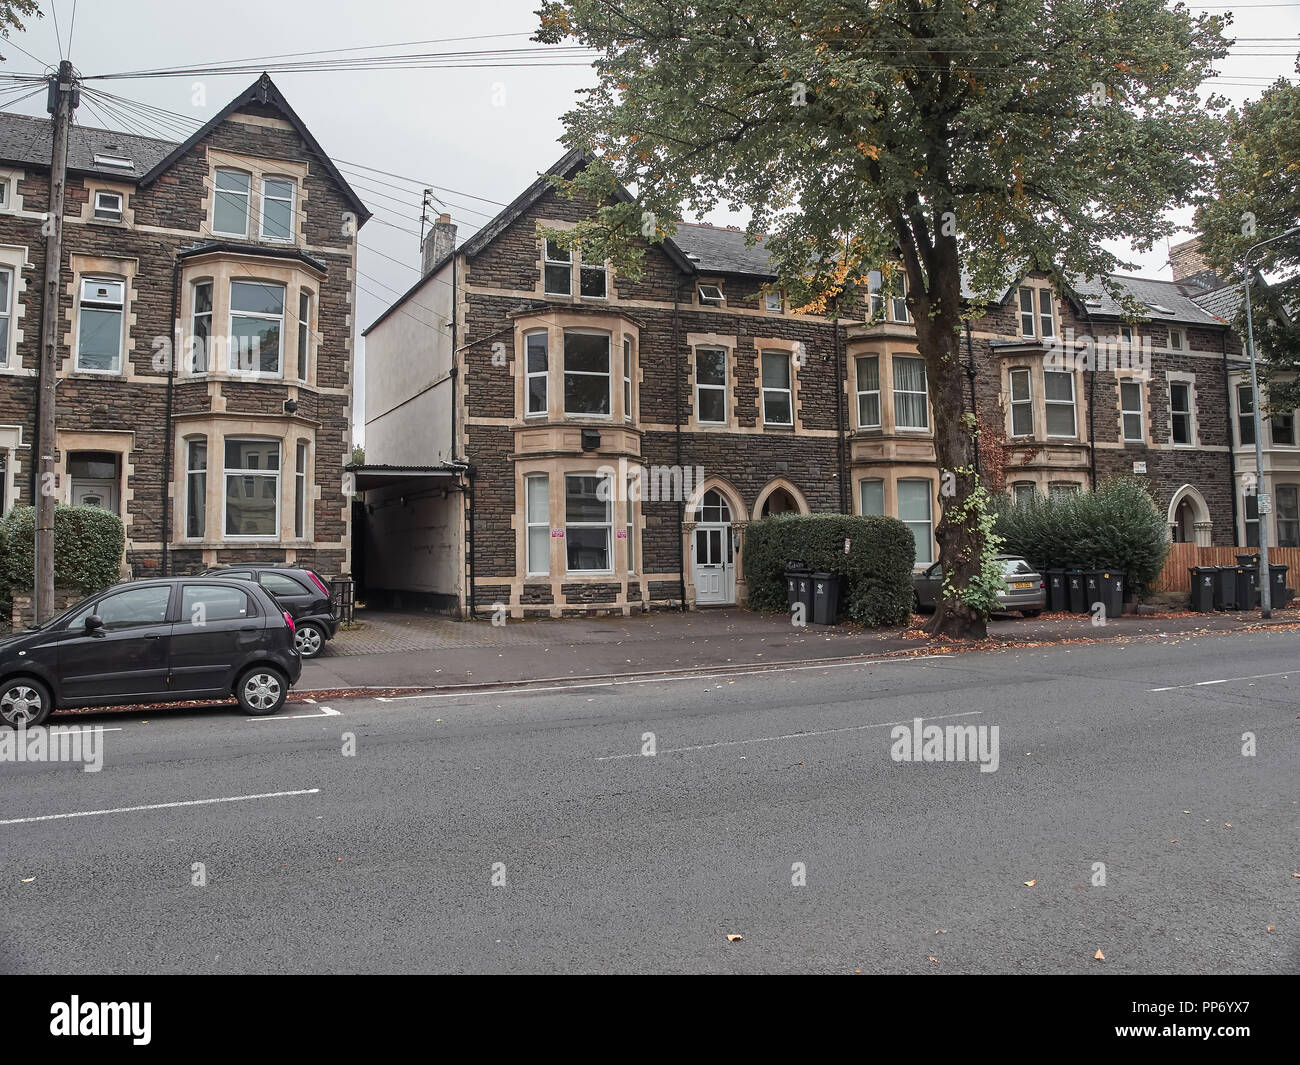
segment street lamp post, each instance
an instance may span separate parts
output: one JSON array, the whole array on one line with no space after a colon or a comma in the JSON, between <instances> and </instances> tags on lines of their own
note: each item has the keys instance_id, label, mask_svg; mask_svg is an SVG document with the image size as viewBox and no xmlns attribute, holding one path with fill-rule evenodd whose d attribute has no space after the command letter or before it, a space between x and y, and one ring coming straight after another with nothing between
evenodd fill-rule
<instances>
[{"instance_id":1,"label":"street lamp post","mask_svg":"<svg viewBox=\"0 0 1300 1065\"><path fill-rule=\"evenodd\" d=\"M1247 323L1247 349L1250 362L1256 461L1257 526L1259 531L1259 573L1261 618L1270 619L1272 611L1268 550L1268 514L1272 513L1271 495L1265 492L1262 446L1262 404L1257 379L1256 359L1253 337L1253 319L1250 294L1250 257L1258 249L1278 240L1300 234L1300 227L1295 227L1254 245L1246 251L1243 267L1244 293Z\"/></svg>"}]
</instances>

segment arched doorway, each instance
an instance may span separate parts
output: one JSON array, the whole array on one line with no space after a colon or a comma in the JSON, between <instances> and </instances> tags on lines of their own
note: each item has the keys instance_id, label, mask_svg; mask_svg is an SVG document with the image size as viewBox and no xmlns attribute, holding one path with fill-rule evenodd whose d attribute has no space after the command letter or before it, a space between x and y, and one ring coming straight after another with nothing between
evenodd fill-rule
<instances>
[{"instance_id":1,"label":"arched doorway","mask_svg":"<svg viewBox=\"0 0 1300 1065\"><path fill-rule=\"evenodd\" d=\"M731 506L725 495L716 488L710 488L702 494L692 513L694 527L691 533L691 566L697 606L735 603L736 571L732 524L733 518Z\"/></svg>"},{"instance_id":2,"label":"arched doorway","mask_svg":"<svg viewBox=\"0 0 1300 1065\"><path fill-rule=\"evenodd\" d=\"M1191 543L1203 546L1210 546L1212 538L1212 524L1208 506L1200 492L1193 486L1189 484L1181 487L1171 498L1167 517L1171 540L1176 543Z\"/></svg>"},{"instance_id":3,"label":"arched doorway","mask_svg":"<svg viewBox=\"0 0 1300 1065\"><path fill-rule=\"evenodd\" d=\"M756 501L755 508L756 518L776 517L786 514L806 514L811 512L806 500L798 488L784 478L776 478L763 488Z\"/></svg>"}]
</instances>

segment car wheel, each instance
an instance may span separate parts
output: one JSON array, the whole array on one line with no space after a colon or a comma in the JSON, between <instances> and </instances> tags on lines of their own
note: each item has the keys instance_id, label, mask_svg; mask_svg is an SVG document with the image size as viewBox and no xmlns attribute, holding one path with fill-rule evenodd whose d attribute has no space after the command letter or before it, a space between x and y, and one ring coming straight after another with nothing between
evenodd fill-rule
<instances>
[{"instance_id":1,"label":"car wheel","mask_svg":"<svg viewBox=\"0 0 1300 1065\"><path fill-rule=\"evenodd\" d=\"M287 677L277 669L267 666L257 666L245 672L241 677L235 689L235 695L241 708L246 714L257 716L274 714L283 706L288 692Z\"/></svg>"},{"instance_id":2,"label":"car wheel","mask_svg":"<svg viewBox=\"0 0 1300 1065\"><path fill-rule=\"evenodd\" d=\"M300 656L304 659L314 658L320 654L323 648L326 637L321 627L311 622L299 622L294 635L295 646Z\"/></svg>"},{"instance_id":3,"label":"car wheel","mask_svg":"<svg viewBox=\"0 0 1300 1065\"><path fill-rule=\"evenodd\" d=\"M53 711L52 697L46 686L33 678L17 677L5 682L0 688L0 721L15 728L26 727L35 727L43 724Z\"/></svg>"}]
</instances>

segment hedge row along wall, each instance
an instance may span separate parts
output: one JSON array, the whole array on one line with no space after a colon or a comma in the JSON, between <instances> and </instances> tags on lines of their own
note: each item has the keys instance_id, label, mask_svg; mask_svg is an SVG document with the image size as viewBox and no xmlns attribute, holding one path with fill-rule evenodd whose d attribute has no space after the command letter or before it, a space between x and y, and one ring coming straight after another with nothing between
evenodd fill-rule
<instances>
[{"instance_id":1,"label":"hedge row along wall","mask_svg":"<svg viewBox=\"0 0 1300 1065\"><path fill-rule=\"evenodd\" d=\"M889 626L907 623L913 600L912 574L915 557L915 544L910 530L896 518L820 514L771 517L750 524L746 531L743 559L749 606L755 610L787 611L786 562L801 562L812 570L840 574L840 614L868 626Z\"/></svg>"},{"instance_id":2,"label":"hedge row along wall","mask_svg":"<svg viewBox=\"0 0 1300 1065\"><path fill-rule=\"evenodd\" d=\"M118 582L125 541L123 523L119 517L95 507L83 506L57 506L55 513L55 583L57 587L75 588L86 596ZM0 584L7 589L31 590L34 582L34 549L35 515L32 506L16 506L0 522Z\"/></svg>"}]
</instances>

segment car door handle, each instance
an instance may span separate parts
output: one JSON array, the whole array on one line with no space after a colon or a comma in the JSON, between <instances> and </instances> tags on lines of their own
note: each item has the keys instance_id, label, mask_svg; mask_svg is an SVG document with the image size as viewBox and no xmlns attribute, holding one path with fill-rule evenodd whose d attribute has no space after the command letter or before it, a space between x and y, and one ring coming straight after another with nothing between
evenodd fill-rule
<instances>
[{"instance_id":1,"label":"car door handle","mask_svg":"<svg viewBox=\"0 0 1300 1065\"><path fill-rule=\"evenodd\" d=\"M253 625L248 625L246 626L241 626L240 629L241 632L255 632L257 627Z\"/></svg>"}]
</instances>

